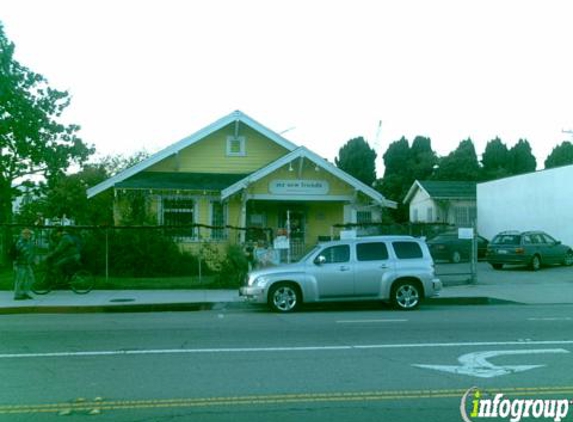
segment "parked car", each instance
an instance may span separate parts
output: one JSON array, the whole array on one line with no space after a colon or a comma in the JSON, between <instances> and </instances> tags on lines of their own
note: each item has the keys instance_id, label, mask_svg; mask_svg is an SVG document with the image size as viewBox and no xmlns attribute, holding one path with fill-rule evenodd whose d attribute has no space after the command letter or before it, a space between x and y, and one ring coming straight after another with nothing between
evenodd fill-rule
<instances>
[{"instance_id":1,"label":"parked car","mask_svg":"<svg viewBox=\"0 0 573 422\"><path fill-rule=\"evenodd\" d=\"M408 310L416 308L424 298L435 296L442 286L441 281L435 276L433 261L426 244L423 240L409 236L377 236L327 242L318 245L297 263L258 270L249 273L244 286L240 288L240 295L255 303L266 303L276 312L290 312L296 310L302 303L367 300L377 300L388 301L398 309Z\"/></svg>"},{"instance_id":2,"label":"parked car","mask_svg":"<svg viewBox=\"0 0 573 422\"><path fill-rule=\"evenodd\" d=\"M459 239L457 232L448 232L440 234L433 238L427 241L430 252L434 260L447 260L453 263L457 263L465 260L466 261L470 259L472 247L471 242L473 241L466 239ZM477 254L479 260L485 258L489 241L478 234L477 239Z\"/></svg>"},{"instance_id":3,"label":"parked car","mask_svg":"<svg viewBox=\"0 0 573 422\"><path fill-rule=\"evenodd\" d=\"M559 264L568 266L573 265L573 250L568 246L563 244L546 233L542 231L527 231L523 232L515 231L507 231L500 233L493 238L487 249L486 260L495 269L501 269L504 264L517 264L529 266L531 270L536 271L540 269L542 265L546 265Z\"/></svg>"}]
</instances>

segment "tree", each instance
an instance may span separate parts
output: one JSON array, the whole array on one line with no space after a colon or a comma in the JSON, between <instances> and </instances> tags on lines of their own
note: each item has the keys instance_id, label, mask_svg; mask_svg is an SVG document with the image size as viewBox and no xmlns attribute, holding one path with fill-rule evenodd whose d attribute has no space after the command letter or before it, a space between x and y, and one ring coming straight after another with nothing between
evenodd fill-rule
<instances>
[{"instance_id":1,"label":"tree","mask_svg":"<svg viewBox=\"0 0 573 422\"><path fill-rule=\"evenodd\" d=\"M461 141L457 148L447 156L439 159L439 167L435 173L433 179L437 180L452 181L477 181L479 177L480 167L472 140L468 138L467 140Z\"/></svg>"},{"instance_id":2,"label":"tree","mask_svg":"<svg viewBox=\"0 0 573 422\"><path fill-rule=\"evenodd\" d=\"M392 142L383 156L385 170L384 177L391 175L404 174L406 164L410 157L410 149L408 141L404 136L400 140Z\"/></svg>"},{"instance_id":3,"label":"tree","mask_svg":"<svg viewBox=\"0 0 573 422\"><path fill-rule=\"evenodd\" d=\"M430 178L438 161L436 153L432 150L431 139L426 137L418 136L414 139L411 147L407 167L411 173L410 177L412 183L416 180L426 180Z\"/></svg>"},{"instance_id":4,"label":"tree","mask_svg":"<svg viewBox=\"0 0 573 422\"><path fill-rule=\"evenodd\" d=\"M502 142L500 138L496 137L496 138L488 142L482 157L482 173L481 180L493 180L511 175L511 170L512 164L509 155L509 151L506 145Z\"/></svg>"},{"instance_id":5,"label":"tree","mask_svg":"<svg viewBox=\"0 0 573 422\"><path fill-rule=\"evenodd\" d=\"M33 188L38 185L32 180L49 180L61 175L71 164L84 162L93 151L76 135L80 127L72 124L66 125L60 122L61 115L70 103L69 93L51 88L45 78L22 65L14 59L14 44L8 40L0 22L0 222L12 222L12 201L24 193L23 187Z\"/></svg>"},{"instance_id":6,"label":"tree","mask_svg":"<svg viewBox=\"0 0 573 422\"><path fill-rule=\"evenodd\" d=\"M511 174L515 175L532 172L536 171L536 159L532 152L530 145L528 141L523 139L520 139L517 144L512 147L509 151L509 153L511 164Z\"/></svg>"},{"instance_id":7,"label":"tree","mask_svg":"<svg viewBox=\"0 0 573 422\"><path fill-rule=\"evenodd\" d=\"M546 169L557 167L565 165L573 164L573 144L568 141L564 141L559 145L553 148L552 152L547 158L544 163Z\"/></svg>"},{"instance_id":8,"label":"tree","mask_svg":"<svg viewBox=\"0 0 573 422\"><path fill-rule=\"evenodd\" d=\"M335 158L335 163L337 167L346 172L370 187L376 179L376 173L375 162L377 154L362 137L350 139L339 151L338 158Z\"/></svg>"},{"instance_id":9,"label":"tree","mask_svg":"<svg viewBox=\"0 0 573 422\"><path fill-rule=\"evenodd\" d=\"M30 224L34 222L38 213L49 218L60 218L64 216L73 220L78 225L113 225L112 211L113 207L113 194L112 190L105 191L91 199L87 198L87 188L94 186L123 170L136 164L150 155L144 151L140 151L128 156L107 156L95 163L85 164L79 172L70 175L62 174L51 179L45 195L27 204L17 216L18 222L25 224Z\"/></svg>"},{"instance_id":10,"label":"tree","mask_svg":"<svg viewBox=\"0 0 573 422\"><path fill-rule=\"evenodd\" d=\"M410 147L407 139L403 137L399 140L391 143L383 156L385 168L384 177L377 184L377 189L386 197L398 202L398 209L392 213L396 221L407 221L408 217L408 207L402 202L408 191L415 180L424 180L430 177L434 169L437 159L436 153L432 149L430 139L422 136L417 136Z\"/></svg>"}]
</instances>

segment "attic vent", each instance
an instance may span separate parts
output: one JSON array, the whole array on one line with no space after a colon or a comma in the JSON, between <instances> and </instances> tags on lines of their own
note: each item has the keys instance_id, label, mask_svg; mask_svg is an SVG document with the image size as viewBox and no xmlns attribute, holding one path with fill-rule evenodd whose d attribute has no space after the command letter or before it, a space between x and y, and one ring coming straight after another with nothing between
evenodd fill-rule
<instances>
[{"instance_id":1,"label":"attic vent","mask_svg":"<svg viewBox=\"0 0 573 422\"><path fill-rule=\"evenodd\" d=\"M237 137L233 136L229 136L227 139L227 156L245 156L246 154L245 146L246 140L245 142L245 137L241 136Z\"/></svg>"}]
</instances>

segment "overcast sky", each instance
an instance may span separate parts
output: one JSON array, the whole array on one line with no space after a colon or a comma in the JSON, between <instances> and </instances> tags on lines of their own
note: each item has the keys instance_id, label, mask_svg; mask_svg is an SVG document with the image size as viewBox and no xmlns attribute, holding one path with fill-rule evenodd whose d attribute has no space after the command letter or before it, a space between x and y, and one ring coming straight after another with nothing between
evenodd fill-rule
<instances>
[{"instance_id":1,"label":"overcast sky","mask_svg":"<svg viewBox=\"0 0 573 422\"><path fill-rule=\"evenodd\" d=\"M154 153L237 109L277 132L291 140L333 161L342 145L353 137L364 136L381 156L390 143L405 135L411 142L416 135L430 136L434 149L442 156L454 150L461 140L471 137L480 155L488 141L498 136L510 147L523 137L530 141L540 169L551 148L572 137L561 130L573 128L573 60L571 31L573 3L569 1L442 0L352 1L195 0L0 0L0 20L8 37L16 44L16 60L46 77L54 88L68 90L73 98L65 119L82 126L81 136L102 154L131 153L144 149ZM383 123L376 141L379 120Z\"/></svg>"}]
</instances>

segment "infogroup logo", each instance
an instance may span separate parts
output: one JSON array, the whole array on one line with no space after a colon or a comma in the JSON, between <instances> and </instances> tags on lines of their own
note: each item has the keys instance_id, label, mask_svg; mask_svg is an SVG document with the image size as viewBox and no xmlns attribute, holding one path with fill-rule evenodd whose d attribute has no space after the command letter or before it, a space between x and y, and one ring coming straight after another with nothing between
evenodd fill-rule
<instances>
[{"instance_id":1,"label":"infogroup logo","mask_svg":"<svg viewBox=\"0 0 573 422\"><path fill-rule=\"evenodd\" d=\"M493 395L488 394L476 387L473 387L466 391L461 400L460 409L462 419L466 422L473 422L483 419L492 418L507 419L511 422L519 422L525 419L545 419L559 422L563 420L568 414L571 401L566 399L524 399L520 398L512 399L506 398L501 392Z\"/></svg>"}]
</instances>

